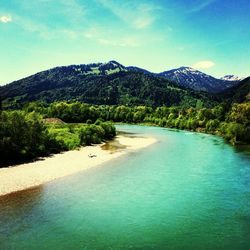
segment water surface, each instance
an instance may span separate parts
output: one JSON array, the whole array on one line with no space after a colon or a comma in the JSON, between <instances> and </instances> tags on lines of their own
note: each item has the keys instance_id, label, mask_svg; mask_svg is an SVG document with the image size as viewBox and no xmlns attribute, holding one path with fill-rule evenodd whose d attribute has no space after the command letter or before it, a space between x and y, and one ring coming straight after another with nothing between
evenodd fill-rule
<instances>
[{"instance_id":1,"label":"water surface","mask_svg":"<svg viewBox=\"0 0 250 250\"><path fill-rule=\"evenodd\" d=\"M0 199L0 249L250 249L250 156L249 151L233 147L223 142L221 138L209 135L151 127L119 125L118 129L128 132L133 132L140 136L151 135L158 139L157 143L149 147L122 157L106 164L60 180L29 190L10 195Z\"/></svg>"}]
</instances>

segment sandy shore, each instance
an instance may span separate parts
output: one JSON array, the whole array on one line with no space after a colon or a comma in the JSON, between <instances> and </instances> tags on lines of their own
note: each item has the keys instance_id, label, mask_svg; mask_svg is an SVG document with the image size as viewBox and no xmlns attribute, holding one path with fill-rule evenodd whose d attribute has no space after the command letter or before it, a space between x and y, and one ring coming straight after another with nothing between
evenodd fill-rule
<instances>
[{"instance_id":1,"label":"sandy shore","mask_svg":"<svg viewBox=\"0 0 250 250\"><path fill-rule=\"evenodd\" d=\"M84 147L79 150L70 151L48 157L41 160L8 168L0 168L0 196L3 195L40 185L54 180L60 178L94 167L128 153L131 151L137 150L148 146L156 142L156 138L146 137L138 137L134 138L123 136L117 136L116 143L117 143L127 147L115 151L103 150L101 145L97 145ZM90 158L89 154L96 155L96 157Z\"/></svg>"}]
</instances>

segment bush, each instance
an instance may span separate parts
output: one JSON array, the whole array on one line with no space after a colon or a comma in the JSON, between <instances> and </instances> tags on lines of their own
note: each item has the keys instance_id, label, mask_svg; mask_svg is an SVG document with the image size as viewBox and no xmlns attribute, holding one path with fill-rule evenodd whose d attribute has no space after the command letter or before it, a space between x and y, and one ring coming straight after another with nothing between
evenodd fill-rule
<instances>
[{"instance_id":1,"label":"bush","mask_svg":"<svg viewBox=\"0 0 250 250\"><path fill-rule=\"evenodd\" d=\"M241 141L250 142L249 138L249 134L250 130L249 127L245 127L241 124L233 122L229 123L224 122L224 123L221 124L220 129L221 134L229 141L233 144L237 143Z\"/></svg>"},{"instance_id":2,"label":"bush","mask_svg":"<svg viewBox=\"0 0 250 250\"><path fill-rule=\"evenodd\" d=\"M108 122L104 122L99 125L103 128L104 132L104 139L110 139L114 137L115 135L116 137L116 131L115 127L112 123Z\"/></svg>"},{"instance_id":3,"label":"bush","mask_svg":"<svg viewBox=\"0 0 250 250\"><path fill-rule=\"evenodd\" d=\"M206 124L206 132L213 133L216 131L220 123L218 119L214 119L216 120L209 120Z\"/></svg>"},{"instance_id":4,"label":"bush","mask_svg":"<svg viewBox=\"0 0 250 250\"><path fill-rule=\"evenodd\" d=\"M1 162L7 162L11 160L20 160L33 158L46 153L46 146L50 139L47 129L40 115L33 112L31 113L27 113L23 111L11 111L9 112L5 111L0 114L0 142Z\"/></svg>"},{"instance_id":5,"label":"bush","mask_svg":"<svg viewBox=\"0 0 250 250\"><path fill-rule=\"evenodd\" d=\"M105 140L113 138L116 134L115 128L111 123L107 122L102 123L101 121L95 122L99 125L89 124L91 125L83 124L44 124L42 117L34 112L28 113L24 111L5 111L0 113L0 146L1 158L0 167L4 165L13 163L15 162L27 160L57 152L74 149L83 145L88 145L100 143Z\"/></svg>"}]
</instances>

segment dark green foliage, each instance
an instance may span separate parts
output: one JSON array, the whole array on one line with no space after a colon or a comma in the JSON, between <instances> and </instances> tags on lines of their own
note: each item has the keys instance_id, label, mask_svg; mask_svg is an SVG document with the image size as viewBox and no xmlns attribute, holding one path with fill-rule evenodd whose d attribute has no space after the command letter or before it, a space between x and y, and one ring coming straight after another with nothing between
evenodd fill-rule
<instances>
[{"instance_id":1,"label":"dark green foliage","mask_svg":"<svg viewBox=\"0 0 250 250\"><path fill-rule=\"evenodd\" d=\"M34 112L16 111L4 111L0 113L0 153L1 151L0 167L6 165L33 159L40 156L43 156L61 151L74 149L83 145L89 145L93 143L100 143L105 140L113 138L116 134L115 128L111 123L105 122L100 122L96 125L92 124L88 125L84 124L45 124L40 114ZM36 105L32 104L33 108L36 109ZM49 110L44 108L42 111Z\"/></svg>"},{"instance_id":2,"label":"dark green foliage","mask_svg":"<svg viewBox=\"0 0 250 250\"><path fill-rule=\"evenodd\" d=\"M102 122L101 124L100 122L100 126L103 130L104 132L104 138L109 139L113 138L116 134L116 130L114 126L115 125L111 125L113 124L109 122Z\"/></svg>"},{"instance_id":3,"label":"dark green foliage","mask_svg":"<svg viewBox=\"0 0 250 250\"><path fill-rule=\"evenodd\" d=\"M250 77L248 77L240 82L239 84L220 93L217 98L219 98L219 100L223 100L228 102L229 103L238 103L250 101Z\"/></svg>"},{"instance_id":4,"label":"dark green foliage","mask_svg":"<svg viewBox=\"0 0 250 250\"><path fill-rule=\"evenodd\" d=\"M18 108L22 107L24 103L34 101L43 101L47 103L51 103L57 101L78 101L92 104L105 105L136 105L159 106L166 105L168 106L175 105L188 107L191 106L195 107L199 103L204 106L209 106L214 104L214 102L209 94L188 89L178 86L173 82L159 77L138 72L130 72L122 71L107 75L103 74L85 75L78 72L72 69L67 69L57 68L52 70L38 73L34 75L7 85L0 88L0 95L3 99L4 107L14 108Z\"/></svg>"},{"instance_id":5,"label":"dark green foliage","mask_svg":"<svg viewBox=\"0 0 250 250\"><path fill-rule=\"evenodd\" d=\"M240 142L249 143L250 111L250 103L235 104L231 106L223 104L217 105L212 108L200 108L168 107L164 106L155 108L146 106L137 106L131 107L122 105L120 106L106 106L102 105L98 106L93 106L82 103L71 103L62 102L58 103L54 103L43 109L43 115L47 116L48 114L61 119L67 119L68 122L78 122L89 123L93 122L97 125L101 125L106 132L107 129L112 137L115 130L113 132L108 130L112 128L112 126L107 126L106 123L102 123L102 121L109 121L131 123L147 123L165 127L184 129L221 135L223 136L234 144ZM82 134L88 139L88 132ZM73 109L76 105L79 109ZM81 116L82 120L79 120Z\"/></svg>"},{"instance_id":6,"label":"dark green foliage","mask_svg":"<svg viewBox=\"0 0 250 250\"><path fill-rule=\"evenodd\" d=\"M250 103L243 103L239 104L234 104L228 111L224 105L218 105L213 108L194 109L192 108L187 109L179 108L169 108L165 107L157 108L155 112L145 118L143 122L147 122L161 126L181 129L185 129L195 131L204 132L221 135L222 136L233 144L242 143L250 144Z\"/></svg>"},{"instance_id":7,"label":"dark green foliage","mask_svg":"<svg viewBox=\"0 0 250 250\"><path fill-rule=\"evenodd\" d=\"M228 123L224 122L220 125L219 130L224 137L233 144L235 144L241 141L245 141L247 139L248 143L249 141L249 136L247 135L247 131L249 133L250 131L248 126L248 128L241 124L233 122ZM245 138L246 135L248 138Z\"/></svg>"},{"instance_id":8,"label":"dark green foliage","mask_svg":"<svg viewBox=\"0 0 250 250\"><path fill-rule=\"evenodd\" d=\"M23 111L17 111L9 112L3 111L0 115L0 144L1 160L0 165L8 162L13 160L17 161L30 159L40 155L44 155L47 151L47 147L53 145L57 148L58 146L48 133L45 125L42 120L41 116L36 113L27 113Z\"/></svg>"},{"instance_id":9,"label":"dark green foliage","mask_svg":"<svg viewBox=\"0 0 250 250\"><path fill-rule=\"evenodd\" d=\"M140 123L157 125L159 126L203 132L221 135L233 144L240 143L250 143L250 103L235 104L231 106L223 104L218 105L212 108L201 108L169 107L165 106L159 107L137 106L130 107L125 105L115 106L101 105L95 106L79 102L70 103L64 102L59 102L48 105L39 102L25 105L24 111L4 111L0 112L0 145L1 159L0 166L15 161L15 162L32 159L47 154L73 149L83 145L89 145L93 143L99 143L107 139L113 138L116 133L115 127L108 121L131 123ZM60 118L65 122L74 123L72 124L45 124L42 118L48 117Z\"/></svg>"}]
</instances>

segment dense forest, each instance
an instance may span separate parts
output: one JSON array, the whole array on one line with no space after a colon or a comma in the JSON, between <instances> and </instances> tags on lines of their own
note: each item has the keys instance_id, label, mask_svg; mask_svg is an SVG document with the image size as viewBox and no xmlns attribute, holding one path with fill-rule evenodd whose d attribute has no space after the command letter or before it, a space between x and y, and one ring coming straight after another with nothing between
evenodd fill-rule
<instances>
[{"instance_id":1,"label":"dense forest","mask_svg":"<svg viewBox=\"0 0 250 250\"><path fill-rule=\"evenodd\" d=\"M120 65L114 65L111 63L104 66L95 64L87 65L60 67L42 72L0 87L0 96L3 108L8 109L20 109L25 103L35 101L42 101L48 103L62 101L66 100L72 102L78 101L95 105L114 105L137 106L141 105L154 107L161 106L178 106L186 108L191 107L198 108L205 107L209 108L223 102L230 104L236 102L238 103L249 100L250 86L250 79L249 77L234 86L216 94L194 90L190 88L180 86L175 82L163 78L155 75L136 70L128 71Z\"/></svg>"},{"instance_id":2,"label":"dense forest","mask_svg":"<svg viewBox=\"0 0 250 250\"><path fill-rule=\"evenodd\" d=\"M20 108L24 103L34 101L42 101L47 103L51 103L57 101L78 101L98 105L135 105L158 106L166 105L167 106L173 106L194 107L203 105L207 107L215 105L217 102L212 94L197 91L179 86L175 83L166 79L161 78L139 72L131 72L121 71L116 73L104 75L89 75L77 73L73 70L74 74L68 70L60 68L51 72L49 71L39 73L29 77L7 85L0 88L0 95L3 101L4 108Z\"/></svg>"},{"instance_id":3,"label":"dense forest","mask_svg":"<svg viewBox=\"0 0 250 250\"><path fill-rule=\"evenodd\" d=\"M103 105L91 105L79 102L70 103L64 102L58 102L47 105L41 102L32 102L23 107L28 112L34 111L41 114L44 117L54 117L59 118L68 123L94 123L99 120L108 121L130 123L141 123L152 124L164 127L184 129L221 135L233 144L240 143L250 143L250 104L249 102L230 105L226 104L221 104L217 105L212 108L200 108L170 107L164 106L160 107L138 106L131 107L120 105L113 106Z\"/></svg>"},{"instance_id":4,"label":"dense forest","mask_svg":"<svg viewBox=\"0 0 250 250\"><path fill-rule=\"evenodd\" d=\"M12 164L11 160L20 161L33 159L37 157L75 148L93 143L98 143L114 137L116 133L113 122L144 124L203 132L220 135L233 144L244 143L250 144L250 78L246 78L235 86L215 95L178 86L173 82L141 71L129 71L121 66L117 67L113 62L107 65L97 64L79 67L59 67L51 71L45 71L7 85L0 88L0 137L1 165ZM56 118L61 119L62 123L48 123L46 118Z\"/></svg>"},{"instance_id":5,"label":"dense forest","mask_svg":"<svg viewBox=\"0 0 250 250\"><path fill-rule=\"evenodd\" d=\"M33 159L37 157L72 149L93 143L99 143L105 140L113 138L116 132L113 122L122 123L148 124L171 128L183 129L220 135L233 144L250 144L250 103L248 102L230 105L224 104L217 105L212 108L199 108L171 107L163 106L159 107L141 106L107 105L92 105L80 102L56 102L49 104L42 102L32 102L24 105L22 110L10 111L1 111L0 116L0 141L1 161L0 165L10 164L15 162ZM47 123L50 117L61 119L61 123Z\"/></svg>"},{"instance_id":6,"label":"dense forest","mask_svg":"<svg viewBox=\"0 0 250 250\"><path fill-rule=\"evenodd\" d=\"M211 104L213 95L208 93L218 93L238 84L239 80L228 80L218 79L199 71L189 67L183 67L158 73L150 72L144 69L132 66L126 67L115 61L111 61L107 63L98 63L73 65L58 67L43 71L19 80L15 81L0 88L0 95L4 101L4 106L15 105L16 108L25 102L36 101L40 100L50 102L66 100L87 102L92 104L121 105L152 105L156 106L167 105L196 105L195 99L205 99L205 105Z\"/></svg>"},{"instance_id":7,"label":"dense forest","mask_svg":"<svg viewBox=\"0 0 250 250\"><path fill-rule=\"evenodd\" d=\"M0 167L16 163L34 159L40 156L45 156L50 154L77 148L81 146L94 144L113 138L116 134L115 128L111 123L107 122L96 121L95 124L67 124L62 122L60 123L47 123L38 112L32 112L22 111L2 111L0 114L0 148L1 156Z\"/></svg>"},{"instance_id":8,"label":"dense forest","mask_svg":"<svg viewBox=\"0 0 250 250\"><path fill-rule=\"evenodd\" d=\"M238 85L237 85L225 90L217 95L217 100L222 101L226 101L229 103L234 103L249 102L250 100L250 77L243 79Z\"/></svg>"}]
</instances>

